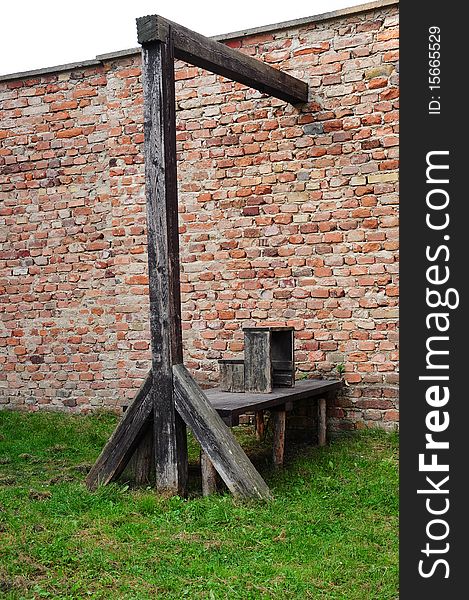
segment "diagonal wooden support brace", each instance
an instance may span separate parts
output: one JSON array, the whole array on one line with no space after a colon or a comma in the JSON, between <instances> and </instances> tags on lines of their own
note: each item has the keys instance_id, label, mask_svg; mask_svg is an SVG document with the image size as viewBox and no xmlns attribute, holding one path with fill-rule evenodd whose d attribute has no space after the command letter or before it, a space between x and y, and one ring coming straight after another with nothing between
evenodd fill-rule
<instances>
[{"instance_id":1,"label":"diagonal wooden support brace","mask_svg":"<svg viewBox=\"0 0 469 600\"><path fill-rule=\"evenodd\" d=\"M273 499L270 490L241 447L216 411L211 405L206 396L183 365L173 365L173 375L176 409L186 423L192 430L198 441L231 492L236 496L244 498L254 498L266 500Z\"/></svg>"},{"instance_id":2,"label":"diagonal wooden support brace","mask_svg":"<svg viewBox=\"0 0 469 600\"><path fill-rule=\"evenodd\" d=\"M123 471L140 441L151 417L153 408L152 398L150 393L152 385L152 372L150 371L140 389L107 443L85 480L87 486L90 490L94 490L100 485L105 485L118 478Z\"/></svg>"}]
</instances>

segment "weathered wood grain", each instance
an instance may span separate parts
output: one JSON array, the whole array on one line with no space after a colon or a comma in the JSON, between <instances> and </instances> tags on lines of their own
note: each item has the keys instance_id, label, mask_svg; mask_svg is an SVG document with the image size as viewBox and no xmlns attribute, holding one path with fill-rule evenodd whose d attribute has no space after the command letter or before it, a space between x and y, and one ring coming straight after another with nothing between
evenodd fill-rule
<instances>
[{"instance_id":1,"label":"weathered wood grain","mask_svg":"<svg viewBox=\"0 0 469 600\"><path fill-rule=\"evenodd\" d=\"M232 359L234 360L228 359L224 360L218 360L220 373L219 382L219 386L223 391L243 393L245 391L244 386L244 360Z\"/></svg>"},{"instance_id":2,"label":"weathered wood grain","mask_svg":"<svg viewBox=\"0 0 469 600\"><path fill-rule=\"evenodd\" d=\"M148 253L150 299L150 333L151 337L153 382L152 391L156 486L159 492L166 494L185 494L187 480L187 450L185 446L185 426L176 414L173 397L172 374L172 364L182 362L182 343L180 297L177 186L175 101L174 80L174 52L169 29L165 40L144 45L142 49L142 67L144 98L144 133L145 185L147 205Z\"/></svg>"},{"instance_id":3,"label":"weathered wood grain","mask_svg":"<svg viewBox=\"0 0 469 600\"><path fill-rule=\"evenodd\" d=\"M271 353L271 334L270 330L266 328L262 330L247 328L244 332L245 382L245 391L256 393L267 393L271 392L273 387Z\"/></svg>"},{"instance_id":4,"label":"weathered wood grain","mask_svg":"<svg viewBox=\"0 0 469 600\"><path fill-rule=\"evenodd\" d=\"M217 411L220 416L229 423L233 423L237 416L249 411L268 410L283 404L293 403L299 400L311 399L312 400L322 397L328 393L332 394L341 388L344 383L340 380L305 380L297 381L294 388L282 387L284 388L276 388L270 393L251 393L245 392L244 394L225 392L221 391L218 387L205 390L206 395L212 405Z\"/></svg>"},{"instance_id":5,"label":"weathered wood grain","mask_svg":"<svg viewBox=\"0 0 469 600\"><path fill-rule=\"evenodd\" d=\"M136 19L138 44L142 44L159 41L162 42L166 42L169 36L169 21L157 15L147 15Z\"/></svg>"},{"instance_id":6,"label":"weathered wood grain","mask_svg":"<svg viewBox=\"0 0 469 600\"><path fill-rule=\"evenodd\" d=\"M279 467L283 466L284 458L285 441L286 423L286 412L283 407L272 411L273 425L273 462L275 467Z\"/></svg>"},{"instance_id":7,"label":"weathered wood grain","mask_svg":"<svg viewBox=\"0 0 469 600\"><path fill-rule=\"evenodd\" d=\"M207 454L201 449L200 458L201 469L202 485L202 492L203 496L207 496L213 494L217 492L217 472L215 468L209 458Z\"/></svg>"},{"instance_id":8,"label":"weathered wood grain","mask_svg":"<svg viewBox=\"0 0 469 600\"><path fill-rule=\"evenodd\" d=\"M265 411L261 410L255 412L255 425L256 439L261 441L264 437L265 433L265 427L264 412Z\"/></svg>"},{"instance_id":9,"label":"weathered wood grain","mask_svg":"<svg viewBox=\"0 0 469 600\"><path fill-rule=\"evenodd\" d=\"M308 84L269 65L231 48L157 15L151 15L137 19L138 42L144 44L166 38L168 30L171 29L174 43L176 57L197 66L291 103L308 102Z\"/></svg>"},{"instance_id":10,"label":"weathered wood grain","mask_svg":"<svg viewBox=\"0 0 469 600\"><path fill-rule=\"evenodd\" d=\"M318 446L325 446L327 441L326 437L327 433L327 418L326 414L327 404L326 398L323 397L318 400Z\"/></svg>"},{"instance_id":11,"label":"weathered wood grain","mask_svg":"<svg viewBox=\"0 0 469 600\"><path fill-rule=\"evenodd\" d=\"M153 436L153 419L150 418L147 425L142 433L138 444L123 473L122 478L127 478L134 483L141 486L151 484L154 479L154 459Z\"/></svg>"},{"instance_id":12,"label":"weathered wood grain","mask_svg":"<svg viewBox=\"0 0 469 600\"><path fill-rule=\"evenodd\" d=\"M293 387L295 379L292 372L292 368L282 370L281 368L280 370L274 361L272 364L272 375L273 387Z\"/></svg>"},{"instance_id":13,"label":"weathered wood grain","mask_svg":"<svg viewBox=\"0 0 469 600\"><path fill-rule=\"evenodd\" d=\"M100 485L104 485L116 479L123 471L141 439L151 417L153 408L151 395L152 375L150 371L131 404L120 421L85 480L87 486L90 490L94 490Z\"/></svg>"},{"instance_id":14,"label":"weathered wood grain","mask_svg":"<svg viewBox=\"0 0 469 600\"><path fill-rule=\"evenodd\" d=\"M183 364L173 366L176 408L194 434L203 449L229 489L236 496L246 498L271 499L271 494L267 486L228 428L211 405L204 393L195 382Z\"/></svg>"}]
</instances>

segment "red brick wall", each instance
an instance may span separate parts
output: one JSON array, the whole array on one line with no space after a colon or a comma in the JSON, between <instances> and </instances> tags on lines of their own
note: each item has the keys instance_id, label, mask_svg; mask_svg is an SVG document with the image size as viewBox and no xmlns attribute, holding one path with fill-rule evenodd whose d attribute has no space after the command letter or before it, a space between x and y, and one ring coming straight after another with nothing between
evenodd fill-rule
<instances>
[{"instance_id":1,"label":"red brick wall","mask_svg":"<svg viewBox=\"0 0 469 600\"><path fill-rule=\"evenodd\" d=\"M335 376L337 364L345 363L347 388L330 414L333 426L393 425L397 421L398 213L398 23L397 6L388 7L227 42L231 45L309 82L311 102L297 108L179 62L177 66L178 137L185 364L202 380L217 381L217 359L242 353L242 326L276 323L295 326L298 371L316 376ZM149 366L147 281L140 56L109 59L97 65L0 83L0 405L84 410L99 406L116 407L129 402Z\"/></svg>"}]
</instances>

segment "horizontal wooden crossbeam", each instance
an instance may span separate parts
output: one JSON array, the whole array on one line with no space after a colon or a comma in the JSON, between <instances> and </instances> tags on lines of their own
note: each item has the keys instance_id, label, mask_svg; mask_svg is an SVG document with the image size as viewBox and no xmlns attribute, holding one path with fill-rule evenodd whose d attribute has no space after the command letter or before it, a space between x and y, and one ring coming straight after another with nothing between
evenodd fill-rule
<instances>
[{"instance_id":1,"label":"horizontal wooden crossbeam","mask_svg":"<svg viewBox=\"0 0 469 600\"><path fill-rule=\"evenodd\" d=\"M151 15L137 19L138 42L142 44L158 41L166 41L170 32L174 47L175 58L181 59L189 63L248 86L260 91L291 103L303 103L308 101L308 84L269 65L182 26L157 15Z\"/></svg>"}]
</instances>

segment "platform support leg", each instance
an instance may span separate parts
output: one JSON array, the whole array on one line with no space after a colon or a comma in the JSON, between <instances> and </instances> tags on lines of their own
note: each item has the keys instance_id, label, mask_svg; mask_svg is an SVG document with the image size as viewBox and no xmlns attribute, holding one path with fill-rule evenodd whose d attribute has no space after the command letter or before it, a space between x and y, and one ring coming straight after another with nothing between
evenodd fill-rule
<instances>
[{"instance_id":1,"label":"platform support leg","mask_svg":"<svg viewBox=\"0 0 469 600\"><path fill-rule=\"evenodd\" d=\"M264 412L265 411L261 410L260 411L256 411L255 416L255 421L256 439L258 440L262 440L264 436L265 430Z\"/></svg>"},{"instance_id":2,"label":"platform support leg","mask_svg":"<svg viewBox=\"0 0 469 600\"><path fill-rule=\"evenodd\" d=\"M320 398L318 401L318 446L325 446L326 444L327 423L326 416L326 407L327 405L326 398Z\"/></svg>"},{"instance_id":3,"label":"platform support leg","mask_svg":"<svg viewBox=\"0 0 469 600\"><path fill-rule=\"evenodd\" d=\"M282 467L284 460L285 439L286 423L286 412L285 407L280 407L278 410L272 411L273 421L273 461L275 467Z\"/></svg>"},{"instance_id":4,"label":"platform support leg","mask_svg":"<svg viewBox=\"0 0 469 600\"><path fill-rule=\"evenodd\" d=\"M202 481L202 492L203 496L206 496L217 493L217 472L213 464L210 460L207 454L201 449L200 458Z\"/></svg>"}]
</instances>

